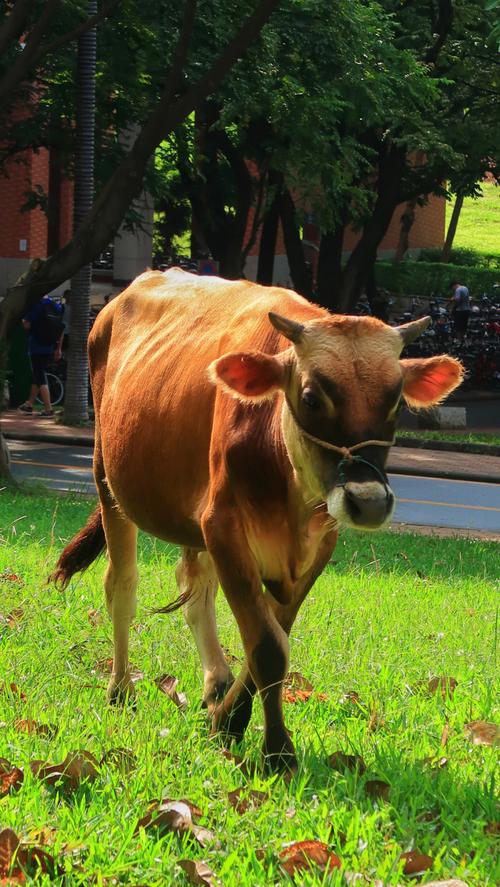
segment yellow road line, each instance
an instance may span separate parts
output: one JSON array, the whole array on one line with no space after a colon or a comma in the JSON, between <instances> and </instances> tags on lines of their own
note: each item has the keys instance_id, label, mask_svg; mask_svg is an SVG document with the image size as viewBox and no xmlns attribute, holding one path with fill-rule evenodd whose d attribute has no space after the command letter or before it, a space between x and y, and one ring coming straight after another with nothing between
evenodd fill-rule
<instances>
[{"instance_id":1,"label":"yellow road line","mask_svg":"<svg viewBox=\"0 0 500 887\"><path fill-rule=\"evenodd\" d=\"M427 505L439 507L458 508L482 511L489 511L500 512L500 507L488 506L473 505L443 502L428 500L419 500L407 498L396 497L396 502L406 503Z\"/></svg>"}]
</instances>

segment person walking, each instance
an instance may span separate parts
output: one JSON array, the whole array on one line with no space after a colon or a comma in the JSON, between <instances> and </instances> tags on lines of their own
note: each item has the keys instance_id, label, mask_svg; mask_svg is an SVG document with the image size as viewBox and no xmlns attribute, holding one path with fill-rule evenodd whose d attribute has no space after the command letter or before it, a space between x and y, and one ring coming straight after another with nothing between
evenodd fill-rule
<instances>
[{"instance_id":1,"label":"person walking","mask_svg":"<svg viewBox=\"0 0 500 887\"><path fill-rule=\"evenodd\" d=\"M51 402L46 372L49 364L54 360L58 361L61 357L61 347L65 327L61 312L55 302L49 297L44 297L41 301L33 306L22 320L23 326L29 335L28 344L32 376L32 382L29 397L18 409L21 413L33 414L33 406L38 393L42 399L44 410L38 415L42 418L52 418L54 414Z\"/></svg>"},{"instance_id":2,"label":"person walking","mask_svg":"<svg viewBox=\"0 0 500 887\"><path fill-rule=\"evenodd\" d=\"M452 285L453 294L449 301L453 304L452 312L455 330L455 334L460 337L462 344L465 337L471 311L469 291L468 287L462 284L454 283Z\"/></svg>"}]
</instances>

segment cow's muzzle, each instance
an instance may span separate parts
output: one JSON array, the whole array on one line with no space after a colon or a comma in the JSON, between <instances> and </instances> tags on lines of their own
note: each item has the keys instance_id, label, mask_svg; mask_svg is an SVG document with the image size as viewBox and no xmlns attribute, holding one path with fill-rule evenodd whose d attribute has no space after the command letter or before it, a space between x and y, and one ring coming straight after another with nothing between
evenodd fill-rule
<instances>
[{"instance_id":1,"label":"cow's muzzle","mask_svg":"<svg viewBox=\"0 0 500 887\"><path fill-rule=\"evenodd\" d=\"M382 484L377 480L360 482L350 481L342 485L336 485L327 497L327 508L330 515L340 524L360 529L373 530L381 527L389 521L394 511L395 499L394 495L387 483Z\"/></svg>"}]
</instances>

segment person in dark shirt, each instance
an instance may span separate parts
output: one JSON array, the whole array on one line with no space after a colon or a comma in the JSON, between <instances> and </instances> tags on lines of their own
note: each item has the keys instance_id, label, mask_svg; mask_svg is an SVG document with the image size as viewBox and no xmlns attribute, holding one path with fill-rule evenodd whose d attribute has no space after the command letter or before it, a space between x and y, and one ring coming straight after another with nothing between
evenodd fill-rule
<instances>
[{"instance_id":1,"label":"person in dark shirt","mask_svg":"<svg viewBox=\"0 0 500 887\"><path fill-rule=\"evenodd\" d=\"M464 285L457 283L452 283L453 294L449 301L453 304L452 311L456 336L461 338L462 343L466 334L470 313L470 302L469 289Z\"/></svg>"},{"instance_id":2,"label":"person in dark shirt","mask_svg":"<svg viewBox=\"0 0 500 887\"><path fill-rule=\"evenodd\" d=\"M61 357L61 347L64 329L53 343L47 344L46 337L42 335L42 329L46 316L46 308L55 309L55 305L50 298L44 297L42 301L32 306L22 321L24 328L29 334L28 345L32 375L32 383L29 396L25 403L18 408L21 412L28 414L33 413L33 405L39 392L44 408L39 416L45 418L52 418L54 414L52 407L46 373L48 365L53 361L58 361Z\"/></svg>"}]
</instances>

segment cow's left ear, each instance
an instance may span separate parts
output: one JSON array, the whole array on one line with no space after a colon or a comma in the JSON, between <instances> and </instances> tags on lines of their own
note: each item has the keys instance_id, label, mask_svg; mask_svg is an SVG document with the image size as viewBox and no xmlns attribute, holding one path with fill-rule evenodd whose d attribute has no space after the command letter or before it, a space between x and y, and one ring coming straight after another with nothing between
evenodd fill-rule
<instances>
[{"instance_id":1,"label":"cow's left ear","mask_svg":"<svg viewBox=\"0 0 500 887\"><path fill-rule=\"evenodd\" d=\"M464 374L463 365L457 360L447 355L421 359L404 359L400 361L403 374L403 397L410 406L418 408L430 407L439 403L444 399L462 382Z\"/></svg>"},{"instance_id":2,"label":"cow's left ear","mask_svg":"<svg viewBox=\"0 0 500 887\"><path fill-rule=\"evenodd\" d=\"M241 400L255 403L270 398L283 386L285 377L285 370L282 362L276 357L259 352L228 353L212 363L209 368L209 373L212 381L232 396Z\"/></svg>"}]
</instances>

